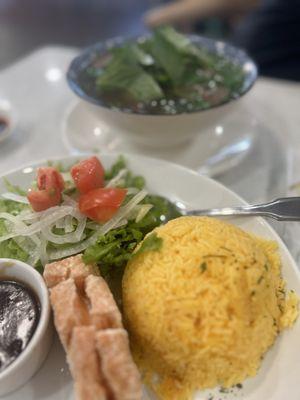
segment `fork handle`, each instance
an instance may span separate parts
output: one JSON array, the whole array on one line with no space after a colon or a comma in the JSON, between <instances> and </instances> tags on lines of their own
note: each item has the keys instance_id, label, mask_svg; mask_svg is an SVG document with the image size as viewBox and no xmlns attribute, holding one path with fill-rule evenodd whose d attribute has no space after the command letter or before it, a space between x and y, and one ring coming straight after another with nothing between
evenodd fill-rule
<instances>
[{"instance_id":1,"label":"fork handle","mask_svg":"<svg viewBox=\"0 0 300 400\"><path fill-rule=\"evenodd\" d=\"M288 197L286 198L280 198L268 203L258 205L254 205L222 208L218 209L193 211L188 211L187 214L190 215L201 216L199 215L219 216L242 215L247 215L252 216L252 215L268 217L273 218L280 221L300 221L300 197Z\"/></svg>"}]
</instances>

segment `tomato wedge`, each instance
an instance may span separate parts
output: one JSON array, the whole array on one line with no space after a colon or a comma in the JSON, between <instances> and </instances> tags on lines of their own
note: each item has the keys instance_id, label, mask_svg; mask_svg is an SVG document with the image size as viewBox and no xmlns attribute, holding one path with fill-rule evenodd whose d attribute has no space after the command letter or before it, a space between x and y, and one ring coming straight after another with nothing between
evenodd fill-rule
<instances>
[{"instance_id":1,"label":"tomato wedge","mask_svg":"<svg viewBox=\"0 0 300 400\"><path fill-rule=\"evenodd\" d=\"M79 197L79 208L80 212L88 217L93 220L100 222L106 222L115 214L122 203L126 195L127 191L126 189L116 188L100 188L89 191L88 193L84 194Z\"/></svg>"},{"instance_id":2,"label":"tomato wedge","mask_svg":"<svg viewBox=\"0 0 300 400\"><path fill-rule=\"evenodd\" d=\"M61 193L58 189L54 188L53 189L43 190L35 190L29 189L27 196L28 199L34 211L38 212L39 211L43 211L49 208L60 204L61 200Z\"/></svg>"},{"instance_id":3,"label":"tomato wedge","mask_svg":"<svg viewBox=\"0 0 300 400\"><path fill-rule=\"evenodd\" d=\"M54 206L59 205L61 201L61 193L64 188L64 181L62 176L55 168L51 167L38 168L37 178L37 182L38 190L29 189L27 197L34 211L42 211Z\"/></svg>"},{"instance_id":4,"label":"tomato wedge","mask_svg":"<svg viewBox=\"0 0 300 400\"><path fill-rule=\"evenodd\" d=\"M104 174L105 172L103 167L97 157L94 156L90 158L82 161L75 165L71 169L71 174L76 186L80 193L84 194L94 189L98 188L103 187L104 181Z\"/></svg>"},{"instance_id":5,"label":"tomato wedge","mask_svg":"<svg viewBox=\"0 0 300 400\"><path fill-rule=\"evenodd\" d=\"M45 168L40 168L38 169L37 178L37 185L39 190L44 190L44 189L48 190L51 189L56 188L60 191L64 190L64 181L62 176L55 168L51 167L43 167Z\"/></svg>"}]
</instances>

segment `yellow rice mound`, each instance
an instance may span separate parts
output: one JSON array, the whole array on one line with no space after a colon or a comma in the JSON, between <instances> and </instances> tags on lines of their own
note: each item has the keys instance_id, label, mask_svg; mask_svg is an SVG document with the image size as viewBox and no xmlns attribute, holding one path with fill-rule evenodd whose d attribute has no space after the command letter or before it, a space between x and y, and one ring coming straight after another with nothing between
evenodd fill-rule
<instances>
[{"instance_id":1,"label":"yellow rice mound","mask_svg":"<svg viewBox=\"0 0 300 400\"><path fill-rule=\"evenodd\" d=\"M191 399L194 390L218 386L230 387L257 373L264 354L272 344L281 330L292 325L297 317L298 297L292 292L285 294L284 283L281 277L281 266L276 243L257 238L228 223L207 217L182 217L154 230L163 241L160 251L148 251L135 256L127 265L123 279L123 307L126 324L131 336L134 355L137 363L144 375L146 383L152 387L160 399L169 400Z\"/></svg>"}]
</instances>

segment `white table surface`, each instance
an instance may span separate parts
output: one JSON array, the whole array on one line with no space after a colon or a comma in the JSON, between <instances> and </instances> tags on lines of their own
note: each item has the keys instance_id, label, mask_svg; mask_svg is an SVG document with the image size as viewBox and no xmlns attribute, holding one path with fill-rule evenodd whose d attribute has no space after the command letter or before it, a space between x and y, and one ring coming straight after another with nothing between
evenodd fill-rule
<instances>
[{"instance_id":1,"label":"white table surface","mask_svg":"<svg viewBox=\"0 0 300 400\"><path fill-rule=\"evenodd\" d=\"M300 180L300 83L273 79L260 78L246 99L247 103L257 116L267 122L268 126L277 130L286 146L286 151L290 151L290 183ZM277 123L279 118L281 122L279 128Z\"/></svg>"}]
</instances>

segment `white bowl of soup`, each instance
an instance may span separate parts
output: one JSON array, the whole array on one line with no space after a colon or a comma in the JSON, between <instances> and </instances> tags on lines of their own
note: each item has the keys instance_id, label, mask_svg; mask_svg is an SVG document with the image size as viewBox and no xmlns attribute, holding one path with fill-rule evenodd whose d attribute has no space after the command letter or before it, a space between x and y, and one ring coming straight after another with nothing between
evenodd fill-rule
<instances>
[{"instance_id":1,"label":"white bowl of soup","mask_svg":"<svg viewBox=\"0 0 300 400\"><path fill-rule=\"evenodd\" d=\"M70 88L81 98L89 112L95 113L97 118L128 139L137 143L154 147L168 147L186 142L209 128L217 125L235 108L239 101L252 87L257 77L257 69L255 64L244 51L223 42L194 35L185 36L178 33L171 28L164 27L150 35L130 40L119 38L96 44L86 49L72 61L67 74L67 78Z\"/></svg>"}]
</instances>

